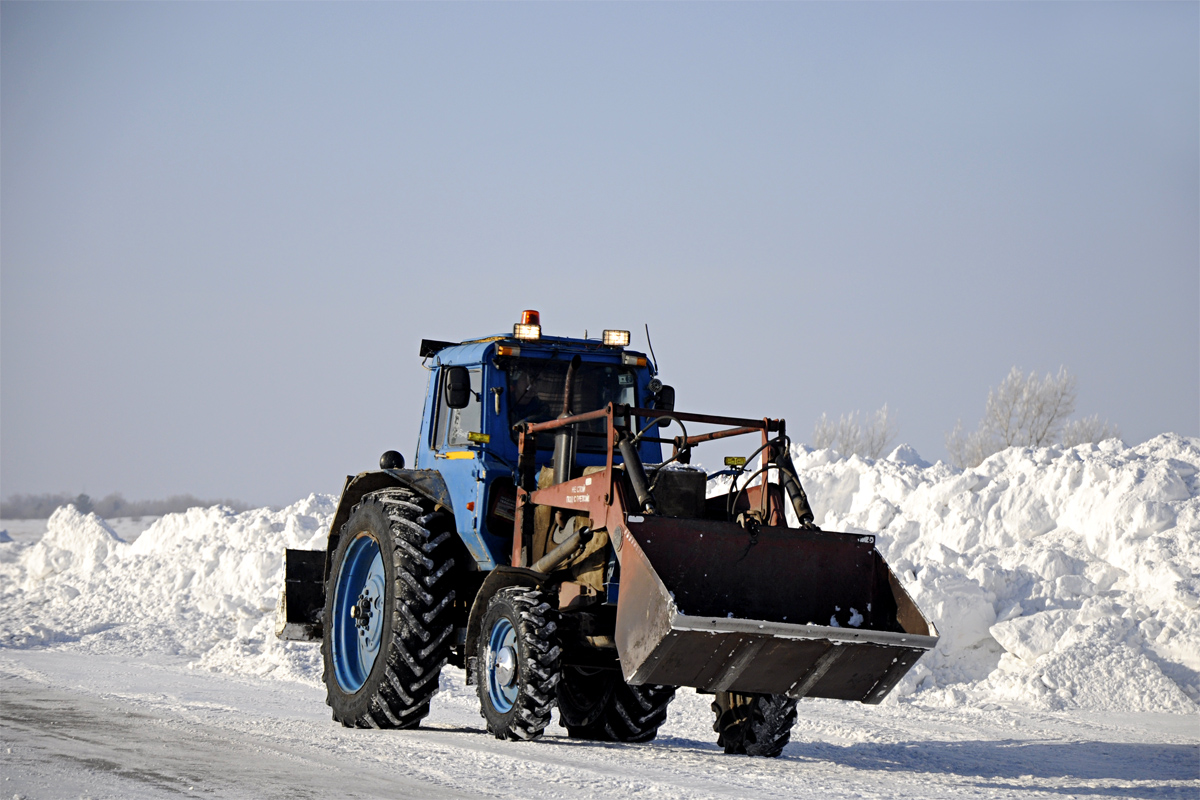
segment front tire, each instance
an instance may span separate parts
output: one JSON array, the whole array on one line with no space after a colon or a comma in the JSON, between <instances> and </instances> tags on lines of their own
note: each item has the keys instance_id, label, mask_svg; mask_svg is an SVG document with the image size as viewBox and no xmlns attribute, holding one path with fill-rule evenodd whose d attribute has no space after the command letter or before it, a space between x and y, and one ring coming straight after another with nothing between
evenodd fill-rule
<instances>
[{"instance_id":1,"label":"front tire","mask_svg":"<svg viewBox=\"0 0 1200 800\"><path fill-rule=\"evenodd\" d=\"M791 731L796 717L797 700L784 695L750 694L731 692L718 692L711 708L717 714L714 729L718 734L718 744L724 748L726 753L765 757L778 757L790 740Z\"/></svg>"},{"instance_id":2,"label":"front tire","mask_svg":"<svg viewBox=\"0 0 1200 800\"><path fill-rule=\"evenodd\" d=\"M499 739L527 740L539 737L549 722L555 702L555 687L560 678L559 663L561 649L557 643L557 611L540 590L526 587L507 587L491 598L483 617L477 652L478 675L477 686L483 716L489 731Z\"/></svg>"},{"instance_id":3,"label":"front tire","mask_svg":"<svg viewBox=\"0 0 1200 800\"><path fill-rule=\"evenodd\" d=\"M391 489L366 495L343 524L327 584L322 649L327 697L334 719L351 728L414 728L429 713L429 702L438 689L440 670L448 658L453 636L451 572L454 566L447 518L442 513L431 513L420 496L406 489Z\"/></svg>"},{"instance_id":4,"label":"front tire","mask_svg":"<svg viewBox=\"0 0 1200 800\"><path fill-rule=\"evenodd\" d=\"M628 685L617 670L601 670L578 667L566 667L557 689L557 693L561 724L566 727L570 738L633 743L647 742L655 739L659 727L666 721L667 709L675 694L675 687L654 684Z\"/></svg>"}]
</instances>

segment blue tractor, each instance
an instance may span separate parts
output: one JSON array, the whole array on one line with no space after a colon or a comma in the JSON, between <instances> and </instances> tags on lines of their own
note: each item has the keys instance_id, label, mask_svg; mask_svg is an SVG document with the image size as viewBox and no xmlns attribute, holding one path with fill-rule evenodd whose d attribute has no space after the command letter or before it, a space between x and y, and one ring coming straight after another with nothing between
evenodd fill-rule
<instances>
[{"instance_id":1,"label":"blue tractor","mask_svg":"<svg viewBox=\"0 0 1200 800\"><path fill-rule=\"evenodd\" d=\"M600 339L543 336L538 312L526 311L511 333L461 342L421 341L429 381L412 468L397 451L384 452L379 469L348 476L324 551L288 550L276 633L283 639L321 642L329 704L335 720L350 728L412 728L427 715L444 665L460 667L477 690L488 730L502 740L540 737L556 709L570 737L635 743L653 739L679 686L713 695L714 729L727 752L776 757L788 741L799 697L829 697L877 704L937 639L936 631L907 595L867 535L819 530L794 467L783 419L722 417L676 411L673 389L659 381L653 359L629 349L629 332L606 330ZM695 447L742 434L754 437L754 450L711 475L691 463Z\"/></svg>"}]
</instances>

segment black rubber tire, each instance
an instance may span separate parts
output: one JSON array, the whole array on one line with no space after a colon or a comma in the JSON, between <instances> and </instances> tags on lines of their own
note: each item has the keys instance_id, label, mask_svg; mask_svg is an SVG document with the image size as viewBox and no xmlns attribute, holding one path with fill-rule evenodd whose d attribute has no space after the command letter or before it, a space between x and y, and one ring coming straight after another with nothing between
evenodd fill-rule
<instances>
[{"instance_id":1,"label":"black rubber tire","mask_svg":"<svg viewBox=\"0 0 1200 800\"><path fill-rule=\"evenodd\" d=\"M454 598L451 517L430 510L428 500L407 489L390 489L366 495L354 508L342 528L326 588L325 631L321 647L328 704L335 720L350 728L415 728L428 713L430 700L438 690L440 670L449 657L454 628L451 608ZM386 586L392 588L383 599L379 654L360 689L348 693L339 683L331 661L335 589L346 550L359 533L370 535L378 544L382 558Z\"/></svg>"},{"instance_id":2,"label":"black rubber tire","mask_svg":"<svg viewBox=\"0 0 1200 800\"><path fill-rule=\"evenodd\" d=\"M626 683L616 670L592 670L576 667L566 667L557 688L560 724L567 729L570 738L633 743L645 742L655 739L659 727L666 721L667 709L675 694L675 687L652 684L633 686Z\"/></svg>"},{"instance_id":3,"label":"black rubber tire","mask_svg":"<svg viewBox=\"0 0 1200 800\"><path fill-rule=\"evenodd\" d=\"M795 721L797 700L784 695L748 694L729 692L719 692L711 706L716 715L714 729L718 734L718 744L723 747L726 753L765 757L778 757L789 742L793 725Z\"/></svg>"},{"instance_id":4,"label":"black rubber tire","mask_svg":"<svg viewBox=\"0 0 1200 800\"><path fill-rule=\"evenodd\" d=\"M489 731L499 739L528 740L539 737L549 723L555 703L555 687L561 677L560 664L561 648L557 642L558 611L547 595L535 588L519 586L501 589L491 599L481 621L481 631L476 654L478 669L476 681L481 710ZM494 626L503 618L515 631L516 659L516 696L511 708L501 711L493 703L489 695L489 640Z\"/></svg>"}]
</instances>

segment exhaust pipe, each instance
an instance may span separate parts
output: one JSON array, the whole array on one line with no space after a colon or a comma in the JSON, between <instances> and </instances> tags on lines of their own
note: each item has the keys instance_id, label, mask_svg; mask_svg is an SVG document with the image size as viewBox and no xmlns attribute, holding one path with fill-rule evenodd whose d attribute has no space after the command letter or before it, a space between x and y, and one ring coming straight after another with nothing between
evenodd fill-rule
<instances>
[{"instance_id":1,"label":"exhaust pipe","mask_svg":"<svg viewBox=\"0 0 1200 800\"><path fill-rule=\"evenodd\" d=\"M556 431L553 459L554 484L559 484L570 480L575 461L577 436L574 426L567 426ZM575 355L569 364L566 376L563 397L563 405L559 420L572 415L573 381L576 371L581 361L580 356Z\"/></svg>"},{"instance_id":2,"label":"exhaust pipe","mask_svg":"<svg viewBox=\"0 0 1200 800\"><path fill-rule=\"evenodd\" d=\"M553 459L553 483L557 485L570 480L575 466L577 445L577 433L573 424L559 429L555 432ZM571 360L567 370L563 395L563 407L559 419L563 419L572 415L573 385L575 373L581 361L580 355L575 355ZM554 515L556 526L560 528L565 524L565 513L559 508Z\"/></svg>"}]
</instances>

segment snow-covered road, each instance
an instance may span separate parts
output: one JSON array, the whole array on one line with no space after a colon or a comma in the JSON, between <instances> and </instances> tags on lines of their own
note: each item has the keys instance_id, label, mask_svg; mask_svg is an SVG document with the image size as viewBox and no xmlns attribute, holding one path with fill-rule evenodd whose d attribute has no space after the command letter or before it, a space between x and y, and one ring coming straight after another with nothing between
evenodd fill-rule
<instances>
[{"instance_id":1,"label":"snow-covered road","mask_svg":"<svg viewBox=\"0 0 1200 800\"><path fill-rule=\"evenodd\" d=\"M1038 712L1000 707L949 709L907 704L875 707L823 701L804 701L791 744L778 761L725 755L715 745L702 697L682 691L658 740L642 746L574 742L555 724L541 742L500 742L485 734L473 694L461 681L461 671L448 670L432 713L421 730L400 732L346 730L330 721L320 688L302 683L215 673L188 667L183 658L82 655L70 647L0 653L0 770L4 775L0 798L153 798L179 795L221 798L410 798L709 797L729 798L1188 797L1200 797L1200 732L1195 715Z\"/></svg>"}]
</instances>

